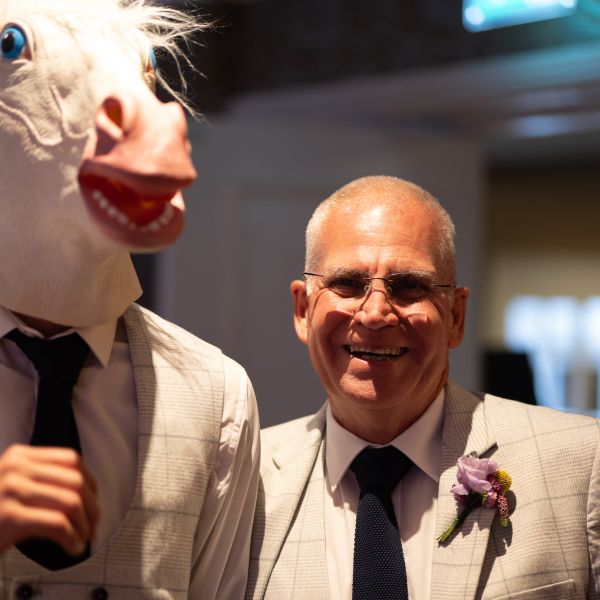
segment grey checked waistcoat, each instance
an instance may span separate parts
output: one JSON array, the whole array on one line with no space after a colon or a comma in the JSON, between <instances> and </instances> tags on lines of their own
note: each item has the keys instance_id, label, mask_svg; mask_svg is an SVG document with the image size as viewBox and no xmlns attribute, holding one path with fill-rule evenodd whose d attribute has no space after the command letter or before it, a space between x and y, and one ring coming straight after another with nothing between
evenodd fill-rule
<instances>
[{"instance_id":1,"label":"grey checked waistcoat","mask_svg":"<svg viewBox=\"0 0 600 600\"><path fill-rule=\"evenodd\" d=\"M124 519L106 544L85 562L58 572L47 571L23 556L13 546L0 559L0 600L11 600L22 594L24 584L40 600L94 599L102 597L104 588L110 600L182 600L186 598L190 576L193 539L219 443L224 391L223 363L227 358L217 349L134 304L124 315L138 400L138 466L136 488L132 503Z\"/></svg>"}]
</instances>

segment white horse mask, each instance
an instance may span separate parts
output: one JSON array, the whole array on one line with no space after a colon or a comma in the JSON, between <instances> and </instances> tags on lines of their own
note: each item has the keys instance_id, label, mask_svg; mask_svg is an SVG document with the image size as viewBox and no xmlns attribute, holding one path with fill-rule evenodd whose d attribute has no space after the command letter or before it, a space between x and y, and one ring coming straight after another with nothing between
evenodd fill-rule
<instances>
[{"instance_id":1,"label":"white horse mask","mask_svg":"<svg viewBox=\"0 0 600 600\"><path fill-rule=\"evenodd\" d=\"M21 314L68 326L91 326L117 317L142 293L128 252L157 250L173 242L182 230L184 207L180 190L194 180L183 110L175 103L161 104L145 84L150 66L150 44L138 28L114 28L119 9L116 0L95 1L0 0L0 225L0 305Z\"/></svg>"}]
</instances>

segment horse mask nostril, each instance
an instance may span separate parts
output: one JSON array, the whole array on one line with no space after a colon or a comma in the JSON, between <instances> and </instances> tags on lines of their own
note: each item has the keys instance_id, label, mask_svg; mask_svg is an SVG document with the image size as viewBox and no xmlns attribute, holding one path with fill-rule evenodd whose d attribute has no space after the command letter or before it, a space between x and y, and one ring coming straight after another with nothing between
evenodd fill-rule
<instances>
[{"instance_id":1,"label":"horse mask nostril","mask_svg":"<svg viewBox=\"0 0 600 600\"><path fill-rule=\"evenodd\" d=\"M104 100L103 107L106 115L117 127L122 128L123 126L123 111L121 102L116 98L110 97Z\"/></svg>"},{"instance_id":2,"label":"horse mask nostril","mask_svg":"<svg viewBox=\"0 0 600 600\"><path fill-rule=\"evenodd\" d=\"M100 155L109 153L117 144L121 142L126 134L127 124L126 122L128 118L126 107L123 100L116 96L109 96L102 101L97 112L95 121L97 137L97 144L95 154Z\"/></svg>"}]
</instances>

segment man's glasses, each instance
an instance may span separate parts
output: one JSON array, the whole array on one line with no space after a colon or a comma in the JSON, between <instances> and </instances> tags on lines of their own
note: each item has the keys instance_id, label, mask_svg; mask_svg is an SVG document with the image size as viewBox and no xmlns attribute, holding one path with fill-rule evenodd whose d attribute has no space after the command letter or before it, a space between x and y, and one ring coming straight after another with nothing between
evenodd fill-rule
<instances>
[{"instance_id":1,"label":"man's glasses","mask_svg":"<svg viewBox=\"0 0 600 600\"><path fill-rule=\"evenodd\" d=\"M308 272L303 273L304 277L312 276L321 278L323 287L333 292L342 300L355 301L365 298L373 288L373 281L382 280L389 302L398 305L409 305L425 300L437 292L457 288L454 284L432 282L427 274L411 272L403 273L393 273L383 277L368 277L358 272L338 270L328 275Z\"/></svg>"}]
</instances>

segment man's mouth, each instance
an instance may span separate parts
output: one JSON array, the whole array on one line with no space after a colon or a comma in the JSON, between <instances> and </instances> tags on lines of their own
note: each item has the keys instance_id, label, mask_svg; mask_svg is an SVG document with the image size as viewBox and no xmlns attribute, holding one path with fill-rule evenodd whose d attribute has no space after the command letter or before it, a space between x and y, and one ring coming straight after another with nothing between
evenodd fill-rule
<instances>
[{"instance_id":1,"label":"man's mouth","mask_svg":"<svg viewBox=\"0 0 600 600\"><path fill-rule=\"evenodd\" d=\"M362 345L349 344L351 345L344 345L344 349L353 357L369 361L384 361L397 359L405 354L409 350L405 347L390 346L380 347L373 347Z\"/></svg>"}]
</instances>

